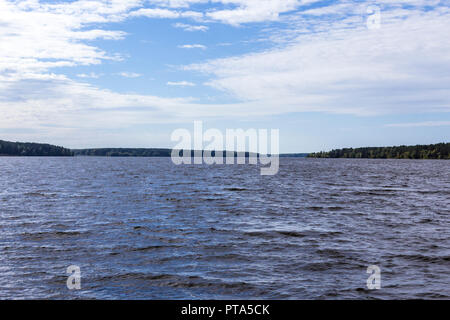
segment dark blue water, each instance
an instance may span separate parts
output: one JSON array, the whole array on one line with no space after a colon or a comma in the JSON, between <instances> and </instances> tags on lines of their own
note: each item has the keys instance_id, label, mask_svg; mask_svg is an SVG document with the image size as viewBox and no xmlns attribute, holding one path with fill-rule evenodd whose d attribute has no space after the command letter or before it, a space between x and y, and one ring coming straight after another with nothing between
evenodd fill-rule
<instances>
[{"instance_id":1,"label":"dark blue water","mask_svg":"<svg viewBox=\"0 0 450 320\"><path fill-rule=\"evenodd\" d=\"M282 159L279 174L275 176L260 176L258 167L249 165L197 166L174 166L169 158L0 158L0 298L115 299L239 299L262 298L278 299L395 298L450 298L450 161L313 159ZM366 269L370 264L381 267L381 290L368 290ZM77 264L81 269L81 290L68 290L66 268Z\"/></svg>"}]
</instances>

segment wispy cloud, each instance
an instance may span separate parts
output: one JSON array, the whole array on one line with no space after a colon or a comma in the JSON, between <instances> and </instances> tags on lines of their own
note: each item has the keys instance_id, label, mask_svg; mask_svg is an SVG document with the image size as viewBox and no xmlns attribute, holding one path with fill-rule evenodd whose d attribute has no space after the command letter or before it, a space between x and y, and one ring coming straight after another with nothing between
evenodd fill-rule
<instances>
[{"instance_id":1,"label":"wispy cloud","mask_svg":"<svg viewBox=\"0 0 450 320\"><path fill-rule=\"evenodd\" d=\"M131 12L129 15L133 17L140 16L144 16L150 18L163 18L170 19L183 18L200 19L203 17L203 13L194 11L178 11L169 9L159 8L144 8L136 11Z\"/></svg>"},{"instance_id":2,"label":"wispy cloud","mask_svg":"<svg viewBox=\"0 0 450 320\"><path fill-rule=\"evenodd\" d=\"M195 86L195 84L191 82L186 81L182 81L176 82L169 81L168 83L167 81L167 85L172 86L182 86L186 87L187 86L191 87Z\"/></svg>"},{"instance_id":3,"label":"wispy cloud","mask_svg":"<svg viewBox=\"0 0 450 320\"><path fill-rule=\"evenodd\" d=\"M306 4L320 1L318 0L285 0L281 1L275 0L268 0L264 1L256 0L220 0L218 1L224 4L232 4L236 6L232 9L226 8L214 10L206 13L207 17L213 20L218 21L232 25L239 25L244 23L268 21L275 21L279 20L280 14L291 11L297 8L302 4Z\"/></svg>"},{"instance_id":4,"label":"wispy cloud","mask_svg":"<svg viewBox=\"0 0 450 320\"><path fill-rule=\"evenodd\" d=\"M176 28L184 29L182 30L192 32L196 31L200 31L204 32L208 30L209 28L208 26L202 25L193 25L181 23L176 23L172 25Z\"/></svg>"},{"instance_id":5,"label":"wispy cloud","mask_svg":"<svg viewBox=\"0 0 450 320\"><path fill-rule=\"evenodd\" d=\"M0 0L0 128L16 128L18 123L25 127L41 129L49 122L58 124L75 132L82 132L81 127L96 130L103 127L117 128L152 122L171 122L202 117L250 117L307 111L367 115L389 113L400 114L450 111L450 78L447 71L450 67L450 39L445 31L450 29L450 8L444 1L399 1L378 0L382 14L381 29L368 31L366 24L366 7L374 1L341 1L337 2L306 0L216 0L213 6L205 8L211 1L201 0L156 0L152 2L137 0L51 2L34 0L26 1ZM166 98L145 94L124 94L70 79L58 68L99 65L108 60L120 60L120 56L101 48L97 42L89 41L99 39L118 41L127 37L127 33L112 27L114 23L145 16L150 19L185 19L176 26L187 31L204 31L212 21L235 26L246 23L278 21L276 24L264 24L268 27L260 35L277 42L274 47L220 59L212 59L184 67L185 71L201 72L208 77L207 84L234 98L233 103L201 103L192 98ZM449 121L414 122L387 125L393 127L448 126ZM166 85L192 87L196 84L187 81L169 81ZM188 44L179 47L186 49L207 49L204 44ZM78 74L79 78L96 78L98 74L87 72ZM121 72L122 77L139 77L139 73ZM316 2L321 6L314 10L309 10L308 4Z\"/></svg>"},{"instance_id":6,"label":"wispy cloud","mask_svg":"<svg viewBox=\"0 0 450 320\"><path fill-rule=\"evenodd\" d=\"M119 72L121 73L117 73L117 75L128 78L137 78L142 76L141 74L132 72Z\"/></svg>"},{"instance_id":7,"label":"wispy cloud","mask_svg":"<svg viewBox=\"0 0 450 320\"><path fill-rule=\"evenodd\" d=\"M225 0L214 0L215 7L209 9L204 12L190 10L190 6L201 3L205 4L209 2L208 0L156 0L154 4L160 6L155 8L141 8L130 13L131 16L145 16L151 18L163 18L167 19L186 18L202 21L211 21L220 22L236 26L246 23L270 21L278 21L281 15L294 10L302 5L305 5L321 1L319 0Z\"/></svg>"},{"instance_id":8,"label":"wispy cloud","mask_svg":"<svg viewBox=\"0 0 450 320\"><path fill-rule=\"evenodd\" d=\"M0 23L1 27L0 32L0 72L7 70L16 72L20 75L45 72L54 67L69 67L84 65L100 64L102 60L119 58L89 44L85 44L85 40L105 39L110 40L119 40L126 36L125 31L101 30L92 27L93 25L124 20L131 9L140 5L141 1L136 0L107 2L103 1L91 1L88 6L84 1L61 3L30 1L10 1L0 0Z\"/></svg>"},{"instance_id":9,"label":"wispy cloud","mask_svg":"<svg viewBox=\"0 0 450 320\"><path fill-rule=\"evenodd\" d=\"M179 45L178 48L187 49L200 49L205 50L207 47L205 45L197 44L186 44L184 45Z\"/></svg>"},{"instance_id":10,"label":"wispy cloud","mask_svg":"<svg viewBox=\"0 0 450 320\"><path fill-rule=\"evenodd\" d=\"M96 79L100 78L101 75L93 72L87 74L85 73L77 74L77 77L82 78L89 78Z\"/></svg>"},{"instance_id":11,"label":"wispy cloud","mask_svg":"<svg viewBox=\"0 0 450 320\"><path fill-rule=\"evenodd\" d=\"M397 127L401 128L414 127L433 127L446 126L450 126L450 121L428 121L424 122L419 122L403 123L387 124L386 127Z\"/></svg>"},{"instance_id":12,"label":"wispy cloud","mask_svg":"<svg viewBox=\"0 0 450 320\"><path fill-rule=\"evenodd\" d=\"M391 113L450 112L450 78L444 70L450 69L450 38L443 36L442 30L450 29L450 9L446 6L430 9L417 8L403 9L386 7L382 13L381 29L368 30L365 16L348 20L344 17L335 17L324 20L318 19L308 20L298 15L291 24L301 31L284 44L264 51L221 59L215 59L202 63L186 66L184 70L201 72L210 77L208 85L233 96L241 101L250 101L259 102L260 110L271 110L275 112L303 112L308 111L368 115ZM314 32L304 33L306 21ZM367 8L367 4L354 10L365 12L362 8Z\"/></svg>"}]
</instances>

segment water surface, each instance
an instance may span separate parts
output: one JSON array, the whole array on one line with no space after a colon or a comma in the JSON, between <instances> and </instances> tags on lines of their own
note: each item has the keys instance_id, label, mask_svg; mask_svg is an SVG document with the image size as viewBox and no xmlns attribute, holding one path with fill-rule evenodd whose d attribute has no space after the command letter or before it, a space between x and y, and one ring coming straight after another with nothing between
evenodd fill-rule
<instances>
[{"instance_id":1,"label":"water surface","mask_svg":"<svg viewBox=\"0 0 450 320\"><path fill-rule=\"evenodd\" d=\"M281 159L279 175L260 176L258 167L251 165L193 166L174 166L168 158L24 158L0 157L0 298L105 299L358 299L450 298L450 161L335 159ZM66 268L71 265L81 266L82 290L71 291L66 288ZM368 265L378 265L381 269L382 289L370 292L366 286Z\"/></svg>"}]
</instances>

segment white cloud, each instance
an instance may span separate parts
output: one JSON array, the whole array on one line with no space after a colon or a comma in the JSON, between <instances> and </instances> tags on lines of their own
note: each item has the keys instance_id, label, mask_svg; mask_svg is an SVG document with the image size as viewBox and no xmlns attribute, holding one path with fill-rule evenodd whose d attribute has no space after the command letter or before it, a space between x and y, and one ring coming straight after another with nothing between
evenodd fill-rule
<instances>
[{"instance_id":1,"label":"white cloud","mask_svg":"<svg viewBox=\"0 0 450 320\"><path fill-rule=\"evenodd\" d=\"M233 105L223 104L210 105L200 103L192 98L169 98L131 93L118 93L110 90L102 89L87 83L80 83L59 75L48 75L44 77L39 76L24 78L19 81L0 80L0 128L6 130L10 128L30 128L54 138L69 139L79 144L84 144L79 136L86 136L85 132L91 132L89 138L96 139L99 131L106 130L115 131L141 125L156 123L166 123L189 122L199 118L231 116L239 116L251 114L260 115L261 111L251 104L237 104ZM196 84L185 81L167 83L168 85L191 86Z\"/></svg>"},{"instance_id":2,"label":"white cloud","mask_svg":"<svg viewBox=\"0 0 450 320\"><path fill-rule=\"evenodd\" d=\"M130 16L144 16L150 18L163 18L170 19L183 18L200 19L204 16L201 12L189 11L177 11L169 9L153 8L150 9L144 8L130 13Z\"/></svg>"},{"instance_id":3,"label":"white cloud","mask_svg":"<svg viewBox=\"0 0 450 320\"><path fill-rule=\"evenodd\" d=\"M167 85L172 86L182 86L186 87L187 86L191 86L189 87L195 86L195 84L191 82L185 81L173 82L169 81L168 83L167 81Z\"/></svg>"},{"instance_id":4,"label":"white cloud","mask_svg":"<svg viewBox=\"0 0 450 320\"><path fill-rule=\"evenodd\" d=\"M96 79L100 78L101 75L93 72L87 74L85 73L77 74L77 77L82 78L89 78Z\"/></svg>"},{"instance_id":5,"label":"white cloud","mask_svg":"<svg viewBox=\"0 0 450 320\"><path fill-rule=\"evenodd\" d=\"M221 9L212 11L207 13L207 16L213 20L233 25L238 25L244 23L270 21L275 21L279 19L279 15L296 9L299 5L315 1L285 0L281 1L275 0L223 0L218 2L225 4L233 4L235 7L231 9Z\"/></svg>"},{"instance_id":6,"label":"white cloud","mask_svg":"<svg viewBox=\"0 0 450 320\"><path fill-rule=\"evenodd\" d=\"M288 13L304 5L321 1L317 0L209 0L155 0L151 2L155 7L151 8L142 8L131 13L132 16L145 16L151 18L167 18L171 19L180 18L190 18L196 20L211 21L220 22L236 26L241 24L248 23L271 21L278 21L281 14ZM209 9L204 12L188 10L194 5L199 4L206 4L210 3L215 5L214 9Z\"/></svg>"},{"instance_id":7,"label":"white cloud","mask_svg":"<svg viewBox=\"0 0 450 320\"><path fill-rule=\"evenodd\" d=\"M0 72L13 71L21 73L32 72L44 72L53 67L97 64L106 59L117 59L117 56L110 55L100 49L82 42L86 40L102 39L117 40L122 39L126 34L120 31L94 29L89 27L95 23L115 22L123 20L130 9L141 4L141 1L78 1L67 3L42 3L36 0L20 1L12 1L0 0L0 39Z\"/></svg>"},{"instance_id":8,"label":"white cloud","mask_svg":"<svg viewBox=\"0 0 450 320\"><path fill-rule=\"evenodd\" d=\"M86 83L77 82L62 76L56 76L43 79L37 77L33 78L24 78L20 81L0 81L0 111L2 115L0 119L0 127L4 128L13 127L19 123L23 126L37 128L50 124L65 127L79 128L88 127L93 128L103 126L110 127L121 127L148 121L165 121L176 116L178 112L174 112L179 106L191 103L191 99L162 98L154 96L134 94L135 93L122 94L96 87Z\"/></svg>"},{"instance_id":9,"label":"white cloud","mask_svg":"<svg viewBox=\"0 0 450 320\"><path fill-rule=\"evenodd\" d=\"M208 30L209 28L208 26L202 25L193 25L181 23L177 23L173 25L176 28L180 28L184 30L185 31L193 32L196 31L202 31L204 32Z\"/></svg>"},{"instance_id":10,"label":"white cloud","mask_svg":"<svg viewBox=\"0 0 450 320\"><path fill-rule=\"evenodd\" d=\"M401 128L412 127L433 127L446 126L450 126L450 121L426 121L424 122L420 122L402 123L388 124L385 126L390 127L397 127Z\"/></svg>"},{"instance_id":11,"label":"white cloud","mask_svg":"<svg viewBox=\"0 0 450 320\"><path fill-rule=\"evenodd\" d=\"M184 45L179 45L178 48L187 49L200 49L205 50L207 47L203 45L199 44L186 44Z\"/></svg>"},{"instance_id":12,"label":"white cloud","mask_svg":"<svg viewBox=\"0 0 450 320\"><path fill-rule=\"evenodd\" d=\"M128 78L137 78L142 76L141 74L132 72L119 72L121 73L117 73L117 75Z\"/></svg>"},{"instance_id":13,"label":"white cloud","mask_svg":"<svg viewBox=\"0 0 450 320\"><path fill-rule=\"evenodd\" d=\"M131 13L130 15L133 16L145 16L151 18L172 18L172 19L180 17L180 13L167 9L161 9L157 8L155 9L140 9Z\"/></svg>"},{"instance_id":14,"label":"white cloud","mask_svg":"<svg viewBox=\"0 0 450 320\"><path fill-rule=\"evenodd\" d=\"M368 30L363 19L359 19L359 25L354 20L344 21L340 19L327 22L329 28L325 28L324 20L319 20L320 31L306 34L298 34L284 46L260 52L187 66L184 70L196 70L208 74L212 77L208 84L213 87L226 92L243 101L258 102L260 111L289 112L316 111L365 115L390 113L439 112L450 112L450 74L444 70L450 70L450 38L443 35L444 30L450 30L450 12L447 6L432 10L410 9L407 15L399 13L397 9L383 11L381 30Z\"/></svg>"},{"instance_id":15,"label":"white cloud","mask_svg":"<svg viewBox=\"0 0 450 320\"><path fill-rule=\"evenodd\" d=\"M211 0L151 0L152 3L163 7L176 8L187 8L191 6L191 5L200 4L205 4L211 2Z\"/></svg>"},{"instance_id":16,"label":"white cloud","mask_svg":"<svg viewBox=\"0 0 450 320\"><path fill-rule=\"evenodd\" d=\"M210 117L250 117L305 111L317 111L365 115L385 113L450 112L450 39L445 32L450 29L450 13L448 7L403 9L396 2L380 1L390 8L382 9L382 24L380 30L366 30L362 7L350 7L354 10L349 14L341 7L323 9L321 14L334 16L317 19L320 13L288 13L309 1L272 1L216 0L215 8L198 12L191 6L206 2L201 0L151 1L153 8L143 7L149 2L132 0L53 2L0 0L0 127L5 128L25 127L50 132L57 136L62 132L78 139L78 134L106 128L114 129L131 127L136 124L175 122ZM276 48L240 56L218 59L186 67L186 70L201 71L211 76L208 84L235 97L238 102L225 104L206 104L191 98L176 99L131 93L119 93L69 79L65 75L54 73L57 67L89 66L120 57L102 50L86 40L100 39L119 40L127 35L121 30L102 30L101 27L140 15L156 18L189 18L206 21L218 21L234 25L253 22L278 21L287 23L267 30L268 37L282 39ZM167 83L167 85L191 86L196 84L185 81ZM204 45L190 44L181 47L207 49ZM95 73L78 74L79 78L97 77ZM409 1L420 7L429 1Z\"/></svg>"}]
</instances>

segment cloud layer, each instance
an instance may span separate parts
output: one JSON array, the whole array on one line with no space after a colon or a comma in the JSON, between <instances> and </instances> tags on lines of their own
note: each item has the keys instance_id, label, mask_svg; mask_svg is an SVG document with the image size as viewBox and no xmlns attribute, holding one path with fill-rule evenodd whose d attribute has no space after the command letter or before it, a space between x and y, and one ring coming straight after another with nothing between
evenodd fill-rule
<instances>
[{"instance_id":1,"label":"cloud layer","mask_svg":"<svg viewBox=\"0 0 450 320\"><path fill-rule=\"evenodd\" d=\"M438 7L433 10L424 10L420 6L407 10L391 5L382 12L379 29L370 30L366 25L367 17L341 13L342 4L314 10L313 15L337 14L326 19L311 18L311 10L298 13L295 27L290 29L292 35L278 48L236 57L214 60L204 63L187 66L185 70L193 70L208 74L212 77L208 85L233 95L242 101L259 101L262 109L270 108L277 112L317 111L366 115L390 113L450 112L450 38L445 36L445 30L450 30L450 12L448 7ZM359 12L368 7L353 5L352 12ZM315 31L304 32L304 25ZM414 1L418 4L425 4L420 1Z\"/></svg>"},{"instance_id":2,"label":"cloud layer","mask_svg":"<svg viewBox=\"0 0 450 320\"><path fill-rule=\"evenodd\" d=\"M377 1L381 12L380 29L367 29L367 9L374 1L341 1L319 6L310 6L319 1L281 0L114 0L78 1L53 3L34 0L12 1L0 0L0 98L0 128L32 128L56 134L98 128L119 128L154 122L171 122L208 117L247 117L309 111L366 115L436 112L450 112L450 39L447 34L450 29L450 12L448 3L440 1ZM223 92L233 99L234 103L211 103L192 98L171 98L137 94L126 94L100 88L82 81L99 78L100 74L93 72L78 73L76 81L58 71L58 67L97 66L107 60L119 61L126 58L95 46L90 40L100 39L119 41L128 36L123 30L105 30L116 23L137 19L184 19L173 21L173 27L187 31L211 32L211 25L220 23L236 28L244 24L261 23L261 37L271 45L271 49L183 66L183 70L206 75L210 79L204 84ZM193 87L194 83L189 81L163 82L170 86ZM140 74L124 71L120 74L125 77L139 77ZM180 45L180 47L206 49L204 45Z\"/></svg>"}]
</instances>

